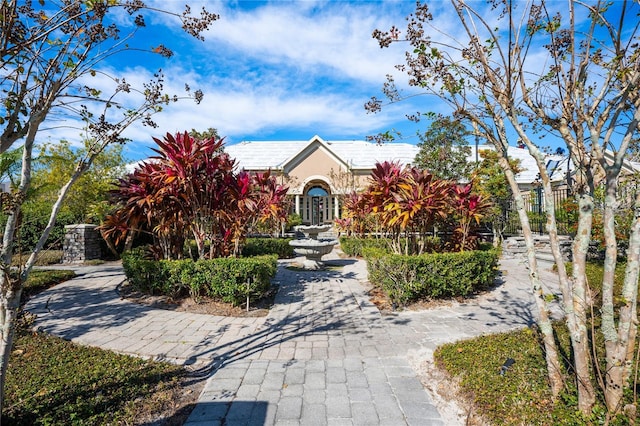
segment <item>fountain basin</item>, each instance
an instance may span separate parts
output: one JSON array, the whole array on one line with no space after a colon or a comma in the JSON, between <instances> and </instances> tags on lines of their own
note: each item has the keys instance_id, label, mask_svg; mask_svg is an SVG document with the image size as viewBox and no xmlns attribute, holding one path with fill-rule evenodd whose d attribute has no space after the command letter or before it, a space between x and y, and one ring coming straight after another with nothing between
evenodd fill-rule
<instances>
[{"instance_id":1,"label":"fountain basin","mask_svg":"<svg viewBox=\"0 0 640 426\"><path fill-rule=\"evenodd\" d=\"M294 248L294 253L299 256L304 256L303 268L313 270L323 269L324 265L320 258L332 251L333 247L339 243L334 239L317 239L319 233L324 232L330 229L330 225L320 226L299 226L295 229L305 234L307 238L301 239L293 240L288 243Z\"/></svg>"},{"instance_id":2,"label":"fountain basin","mask_svg":"<svg viewBox=\"0 0 640 426\"><path fill-rule=\"evenodd\" d=\"M331 229L331 225L300 225L295 227L295 230L303 233L306 238L316 240L318 239L318 234L325 232Z\"/></svg>"}]
</instances>

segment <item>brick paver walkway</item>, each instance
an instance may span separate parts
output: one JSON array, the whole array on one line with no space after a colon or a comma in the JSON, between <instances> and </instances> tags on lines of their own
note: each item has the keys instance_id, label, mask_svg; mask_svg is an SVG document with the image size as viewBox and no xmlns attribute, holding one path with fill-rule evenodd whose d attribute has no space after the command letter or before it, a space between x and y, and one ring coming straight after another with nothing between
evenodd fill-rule
<instances>
[{"instance_id":1,"label":"brick paver walkway","mask_svg":"<svg viewBox=\"0 0 640 426\"><path fill-rule=\"evenodd\" d=\"M166 360L212 371L198 402L187 425L404 425L440 425L444 423L431 398L422 385L411 363L431 356L438 344L489 332L497 332L528 324L532 322L526 266L514 259L504 259L501 266L506 270L502 284L493 291L463 304L455 303L423 312L404 312L382 316L365 294L366 266L363 260L337 259L334 252L333 262L342 266L330 271L295 271L285 268L287 261L281 261L275 281L279 288L275 305L266 318L230 318L153 309L120 299L115 288L125 279L121 267L117 264L78 268L79 277L40 294L28 303L26 309L37 315L36 328L79 343L139 356ZM552 283L553 276L546 271L543 278Z\"/></svg>"}]
</instances>

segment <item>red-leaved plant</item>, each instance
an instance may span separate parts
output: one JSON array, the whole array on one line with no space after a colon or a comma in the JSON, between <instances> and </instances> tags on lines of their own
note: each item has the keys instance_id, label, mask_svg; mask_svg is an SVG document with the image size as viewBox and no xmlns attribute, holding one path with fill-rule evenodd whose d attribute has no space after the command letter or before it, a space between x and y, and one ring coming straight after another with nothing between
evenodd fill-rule
<instances>
[{"instance_id":1,"label":"red-leaved plant","mask_svg":"<svg viewBox=\"0 0 640 426\"><path fill-rule=\"evenodd\" d=\"M118 182L118 188L113 192L121 208L105 223L103 233L120 239L128 232L140 230L145 226L153 234L158 258L178 258L182 256L185 238L190 234L196 243L199 258L237 255L248 230L258 221L278 223L286 220L285 199L287 188L277 183L276 177L267 172L252 176L245 172L235 173L235 162L223 150L223 139L194 139L187 132L174 135L168 134L161 140L154 138L158 148L153 150L158 154L140 166L132 174Z\"/></svg>"}]
</instances>

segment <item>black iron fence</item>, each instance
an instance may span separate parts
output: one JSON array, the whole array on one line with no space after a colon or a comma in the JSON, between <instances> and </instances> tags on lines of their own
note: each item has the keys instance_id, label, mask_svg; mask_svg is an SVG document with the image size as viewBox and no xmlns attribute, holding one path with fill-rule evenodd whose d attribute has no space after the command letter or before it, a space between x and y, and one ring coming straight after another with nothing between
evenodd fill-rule
<instances>
[{"instance_id":1,"label":"black iron fence","mask_svg":"<svg viewBox=\"0 0 640 426\"><path fill-rule=\"evenodd\" d=\"M546 233L545 227L546 221L544 192L542 188L536 188L527 193L523 194L524 205L530 224L532 231L541 234ZM575 216L575 208L569 196L567 189L556 189L552 194L554 202L556 219L558 231L561 235L566 235L570 234ZM503 233L507 235L519 234L521 231L521 225L513 199L501 204L501 216L498 222L498 226L503 229Z\"/></svg>"}]
</instances>

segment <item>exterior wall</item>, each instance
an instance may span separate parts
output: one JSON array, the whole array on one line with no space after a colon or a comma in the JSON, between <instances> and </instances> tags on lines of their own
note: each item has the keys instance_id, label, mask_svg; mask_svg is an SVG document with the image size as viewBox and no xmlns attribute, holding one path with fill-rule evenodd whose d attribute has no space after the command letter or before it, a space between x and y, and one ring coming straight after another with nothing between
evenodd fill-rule
<instances>
[{"instance_id":1,"label":"exterior wall","mask_svg":"<svg viewBox=\"0 0 640 426\"><path fill-rule=\"evenodd\" d=\"M336 172L339 170L343 170L343 166L337 162L334 158L329 155L321 149L317 149L288 171L287 174L302 184L306 180L314 176L323 176L329 179L332 169Z\"/></svg>"}]
</instances>

